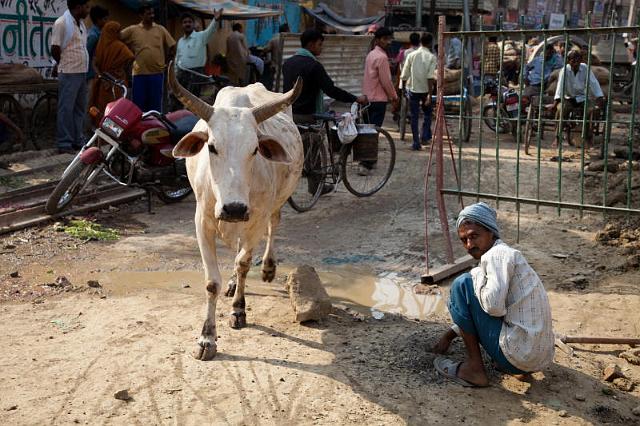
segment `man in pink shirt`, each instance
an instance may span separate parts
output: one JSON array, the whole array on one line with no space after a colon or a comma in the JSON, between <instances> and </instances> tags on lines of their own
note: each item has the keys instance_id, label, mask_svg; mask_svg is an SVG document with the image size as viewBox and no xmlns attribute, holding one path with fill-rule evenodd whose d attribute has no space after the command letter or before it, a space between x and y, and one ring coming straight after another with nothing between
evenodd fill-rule
<instances>
[{"instance_id":1,"label":"man in pink shirt","mask_svg":"<svg viewBox=\"0 0 640 426\"><path fill-rule=\"evenodd\" d=\"M388 101L396 102L398 98L391 76L390 66L386 50L393 40L392 32L388 28L382 27L375 30L375 44L374 49L366 56L362 93L370 100L370 105L367 111L367 122L381 127L383 123Z\"/></svg>"}]
</instances>

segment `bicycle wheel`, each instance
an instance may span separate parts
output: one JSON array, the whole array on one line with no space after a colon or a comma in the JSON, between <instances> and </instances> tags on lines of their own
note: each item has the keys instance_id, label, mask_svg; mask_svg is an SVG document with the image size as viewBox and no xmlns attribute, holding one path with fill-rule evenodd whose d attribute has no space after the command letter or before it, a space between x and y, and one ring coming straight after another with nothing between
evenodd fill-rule
<instances>
[{"instance_id":1,"label":"bicycle wheel","mask_svg":"<svg viewBox=\"0 0 640 426\"><path fill-rule=\"evenodd\" d=\"M348 191L359 197L364 197L372 195L380 190L386 183L390 177L394 167L396 154L394 141L387 131L379 127L375 127L378 132L378 141L377 158L375 161L354 159L354 149L343 149L341 156L341 173L344 184Z\"/></svg>"},{"instance_id":2,"label":"bicycle wheel","mask_svg":"<svg viewBox=\"0 0 640 426\"><path fill-rule=\"evenodd\" d=\"M0 95L0 113L2 113L6 116L19 128L24 129L24 115L23 110L18 101L12 95ZM8 134L6 140L0 146L0 152L13 152L15 144L22 142L22 146L21 149L25 149L24 144L27 141L20 141L19 136L12 131L14 130L7 129Z\"/></svg>"},{"instance_id":3,"label":"bicycle wheel","mask_svg":"<svg viewBox=\"0 0 640 426\"><path fill-rule=\"evenodd\" d=\"M57 96L49 94L47 94L38 99L33 109L31 119L31 142L35 148L39 150L44 146L55 146L57 108Z\"/></svg>"},{"instance_id":4,"label":"bicycle wheel","mask_svg":"<svg viewBox=\"0 0 640 426\"><path fill-rule=\"evenodd\" d=\"M310 133L303 135L304 155L304 160L302 174L294 191L289 198L288 201L292 208L299 212L303 212L307 211L313 207L319 198L322 192L327 171L328 158L327 149L321 133Z\"/></svg>"}]
</instances>

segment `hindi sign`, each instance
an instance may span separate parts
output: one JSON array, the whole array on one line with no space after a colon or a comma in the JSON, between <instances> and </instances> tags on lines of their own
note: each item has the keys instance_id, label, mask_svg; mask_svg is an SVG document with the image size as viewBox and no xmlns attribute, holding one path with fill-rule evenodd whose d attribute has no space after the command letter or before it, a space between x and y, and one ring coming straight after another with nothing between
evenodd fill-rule
<instances>
[{"instance_id":1,"label":"hindi sign","mask_svg":"<svg viewBox=\"0 0 640 426\"><path fill-rule=\"evenodd\" d=\"M46 77L50 77L52 68L50 46L53 25L56 19L66 11L66 0L0 0L0 63L22 63L39 71Z\"/></svg>"},{"instance_id":2,"label":"hindi sign","mask_svg":"<svg viewBox=\"0 0 640 426\"><path fill-rule=\"evenodd\" d=\"M551 13L549 17L549 24L548 28L551 29L561 29L565 27L565 15L563 14L555 13Z\"/></svg>"}]
</instances>

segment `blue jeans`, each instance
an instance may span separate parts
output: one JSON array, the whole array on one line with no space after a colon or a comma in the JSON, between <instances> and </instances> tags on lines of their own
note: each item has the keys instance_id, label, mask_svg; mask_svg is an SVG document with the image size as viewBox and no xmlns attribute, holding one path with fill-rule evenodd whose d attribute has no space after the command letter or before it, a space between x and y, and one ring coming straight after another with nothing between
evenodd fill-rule
<instances>
[{"instance_id":1,"label":"blue jeans","mask_svg":"<svg viewBox=\"0 0 640 426\"><path fill-rule=\"evenodd\" d=\"M163 88L163 73L158 74L140 75L133 75L132 87L133 91L132 98L133 102L144 112L154 110L162 112Z\"/></svg>"},{"instance_id":2,"label":"blue jeans","mask_svg":"<svg viewBox=\"0 0 640 426\"><path fill-rule=\"evenodd\" d=\"M382 127L386 110L387 102L371 102L367 111L367 124L374 124L377 126Z\"/></svg>"},{"instance_id":3,"label":"blue jeans","mask_svg":"<svg viewBox=\"0 0 640 426\"><path fill-rule=\"evenodd\" d=\"M430 104L428 107L423 106L423 101L427 95L426 93L420 93L410 92L410 103L411 125L414 147L418 147L420 145L420 141L426 142L432 139L431 127L432 117L432 108ZM419 114L421 108L424 114L424 119L422 129L421 137L420 139L419 124Z\"/></svg>"},{"instance_id":4,"label":"blue jeans","mask_svg":"<svg viewBox=\"0 0 640 426\"><path fill-rule=\"evenodd\" d=\"M451 287L448 308L454 323L459 326L464 333L476 336L482 346L488 354L499 367L503 371L510 374L524 374L525 372L513 366L505 357L499 345L499 339L503 323L502 317L493 317L486 313L482 308L474 292L472 277L468 272L456 278Z\"/></svg>"},{"instance_id":5,"label":"blue jeans","mask_svg":"<svg viewBox=\"0 0 640 426\"><path fill-rule=\"evenodd\" d=\"M57 145L59 149L63 149L80 148L84 143L83 128L85 121L85 115L87 111L88 92L87 88L86 73L60 73L58 77L58 100L57 123Z\"/></svg>"}]
</instances>

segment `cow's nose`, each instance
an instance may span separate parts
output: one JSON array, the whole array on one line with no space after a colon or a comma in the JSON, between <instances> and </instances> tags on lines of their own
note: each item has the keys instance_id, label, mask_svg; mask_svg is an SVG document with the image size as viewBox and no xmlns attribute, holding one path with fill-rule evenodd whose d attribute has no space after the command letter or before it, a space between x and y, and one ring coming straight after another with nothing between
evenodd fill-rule
<instances>
[{"instance_id":1,"label":"cow's nose","mask_svg":"<svg viewBox=\"0 0 640 426\"><path fill-rule=\"evenodd\" d=\"M226 204L223 206L221 219L228 221L248 221L248 209L245 204L241 203L233 202L235 203Z\"/></svg>"}]
</instances>

